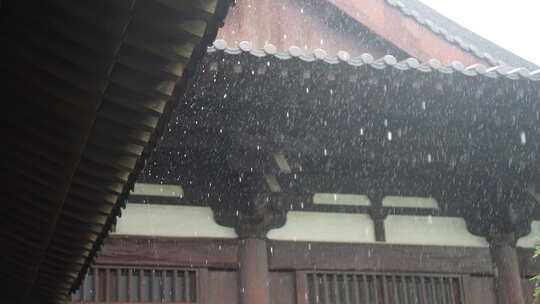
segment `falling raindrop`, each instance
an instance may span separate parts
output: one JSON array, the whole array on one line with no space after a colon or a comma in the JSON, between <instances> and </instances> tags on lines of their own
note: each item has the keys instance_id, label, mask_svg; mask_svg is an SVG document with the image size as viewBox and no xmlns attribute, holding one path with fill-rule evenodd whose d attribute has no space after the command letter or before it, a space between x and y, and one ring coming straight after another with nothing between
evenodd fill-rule
<instances>
[{"instance_id":1,"label":"falling raindrop","mask_svg":"<svg viewBox=\"0 0 540 304\"><path fill-rule=\"evenodd\" d=\"M390 142L392 139L392 132L389 131L387 134L387 137Z\"/></svg>"},{"instance_id":2,"label":"falling raindrop","mask_svg":"<svg viewBox=\"0 0 540 304\"><path fill-rule=\"evenodd\" d=\"M520 134L520 140L522 145L525 145L526 143L526 135L524 131L521 131Z\"/></svg>"}]
</instances>

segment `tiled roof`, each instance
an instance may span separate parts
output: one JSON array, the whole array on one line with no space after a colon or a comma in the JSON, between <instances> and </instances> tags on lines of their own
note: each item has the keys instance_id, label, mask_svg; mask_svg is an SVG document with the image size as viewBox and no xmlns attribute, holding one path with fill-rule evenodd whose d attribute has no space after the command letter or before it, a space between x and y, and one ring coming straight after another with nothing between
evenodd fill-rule
<instances>
[{"instance_id":1,"label":"tiled roof","mask_svg":"<svg viewBox=\"0 0 540 304\"><path fill-rule=\"evenodd\" d=\"M329 56L326 51L320 49L316 49L310 54L305 54L300 47L292 46L285 53L278 52L276 47L271 44L266 44L262 50L254 50L250 42L244 41L235 46L229 47L226 41L222 40L216 40L211 47L207 48L209 53L221 51L227 54L236 55L247 53L257 57L272 56L276 58L284 60L297 59L307 62L321 61L330 64L347 64L353 66L361 66L368 65L376 69L394 68L400 70L414 70L424 72L437 72L446 74L457 73L461 73L468 76L480 76L488 78L494 78L505 77L514 80L523 80L540 81L540 69L534 71L530 71L525 68L516 68L503 65L489 68L482 64L477 64L465 67L462 63L455 61L449 66L443 66L439 60L433 59L423 63L414 58L409 58L399 62L395 57L388 55L379 58L375 58L369 54L363 54L358 57L351 57L349 53L345 51L339 51L336 56Z\"/></svg>"},{"instance_id":2,"label":"tiled roof","mask_svg":"<svg viewBox=\"0 0 540 304\"><path fill-rule=\"evenodd\" d=\"M3 252L0 262L0 282L5 302L66 303L70 292L77 288L116 219L130 190L166 126L168 119L197 63L204 56L207 46L213 41L231 2L227 0L191 1L124 1L38 1L31 6L19 1L2 1L2 20L9 25L3 32L5 60L2 65L6 80L2 84L2 98L8 102L9 114L5 116L6 135L9 143L2 165L2 172L9 177L0 232Z\"/></svg>"},{"instance_id":3,"label":"tiled roof","mask_svg":"<svg viewBox=\"0 0 540 304\"><path fill-rule=\"evenodd\" d=\"M417 0L406 0L403 2L400 0L384 0L391 6L398 9L404 15L414 20L419 24L425 27L435 34L441 37L447 41L459 47L463 50L470 53L494 66L509 65L517 65L533 69L539 67L481 37L450 20Z\"/></svg>"}]
</instances>

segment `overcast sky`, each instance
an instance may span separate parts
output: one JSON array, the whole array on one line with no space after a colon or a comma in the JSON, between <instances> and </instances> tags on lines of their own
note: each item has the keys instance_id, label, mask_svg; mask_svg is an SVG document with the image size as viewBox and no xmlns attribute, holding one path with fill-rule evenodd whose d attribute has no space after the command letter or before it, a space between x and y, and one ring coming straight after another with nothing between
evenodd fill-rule
<instances>
[{"instance_id":1,"label":"overcast sky","mask_svg":"<svg viewBox=\"0 0 540 304\"><path fill-rule=\"evenodd\" d=\"M522 57L540 66L540 0L514 0L510 1L496 0L421 0L422 2L454 21L485 38Z\"/></svg>"}]
</instances>

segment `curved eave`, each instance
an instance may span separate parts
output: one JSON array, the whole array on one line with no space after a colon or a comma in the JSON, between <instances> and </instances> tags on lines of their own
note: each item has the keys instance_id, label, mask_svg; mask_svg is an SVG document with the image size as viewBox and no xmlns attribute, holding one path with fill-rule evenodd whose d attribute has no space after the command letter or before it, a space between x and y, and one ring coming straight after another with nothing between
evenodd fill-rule
<instances>
[{"instance_id":1,"label":"curved eave","mask_svg":"<svg viewBox=\"0 0 540 304\"><path fill-rule=\"evenodd\" d=\"M440 37L464 51L471 54L493 66L510 65L520 65L534 70L537 66L527 61L481 37L460 26L452 21L440 15L432 9L419 1L415 0L409 0L404 3L400 0L383 0L389 5L395 8L406 17L410 18L420 25L424 27L434 34ZM417 10L412 6L416 6L419 9L424 10L424 13Z\"/></svg>"},{"instance_id":2,"label":"curved eave","mask_svg":"<svg viewBox=\"0 0 540 304\"><path fill-rule=\"evenodd\" d=\"M430 72L446 74L459 73L463 75L472 77L477 76L495 79L500 78L506 78L512 80L521 80L540 81L540 69L531 72L527 68L503 66L487 67L482 64L477 64L466 66L458 61L454 61L448 66L442 65L440 61L435 58L431 59L426 62L421 62L415 58L409 58L399 61L391 55L387 55L380 58L375 58L370 54L363 54L358 57L351 57L349 53L345 51L339 51L336 56L329 56L325 50L321 49L316 49L311 53L304 53L300 47L294 46L289 47L287 52L278 52L276 47L271 44L267 44L262 50L253 49L251 42L247 41L240 42L238 45L229 46L225 40L216 40L211 47L207 48L207 53L222 52L231 55L249 54L256 57L263 57L268 56L282 60L297 59L306 62L320 61L329 64L345 64L354 67L364 66L366 65L376 69L392 68L403 71L415 71L428 73Z\"/></svg>"},{"instance_id":3,"label":"curved eave","mask_svg":"<svg viewBox=\"0 0 540 304\"><path fill-rule=\"evenodd\" d=\"M327 56L325 51L320 49L306 55L296 46L282 53L269 44L262 50L253 49L248 41L229 47L225 41L215 41L194 79L198 86L188 90L185 108L196 108L198 100L205 109L196 114L178 112L180 125L195 124L194 129L205 129L211 134L219 129L217 139L221 138L221 128L228 129L233 121L239 124L237 134L250 134L262 127L261 135L278 134L279 126L284 126L281 134L267 144L280 153L287 150L291 156L299 153L321 155L320 147L339 147L334 155L345 158L368 155L384 163L392 158L402 165L417 166L418 159L429 159L428 155L439 155L434 163L463 168L507 168L536 183L540 178L537 154L539 142L540 70L532 71L516 68L487 68L480 65L465 66L457 62L446 68L435 59L422 63L415 59L408 59L398 62L392 55L375 58L368 53L353 59L345 52L338 52L338 56ZM189 135L194 133L189 129L183 139L180 132L170 143L175 147L192 146ZM249 109L235 117L237 110L221 114L220 101L224 103L239 100L234 109ZM303 140L307 131L323 136L321 140ZM395 135L407 130L415 135L397 140ZM240 101L253 101L253 109L244 104ZM208 139L203 146L213 148ZM358 130L371 135L358 136ZM218 122L214 126L200 121ZM317 118L302 120L303 115ZM275 112L264 108L271 104ZM266 114L258 116L254 114L258 110ZM242 117L249 117L248 121L240 123ZM266 142L262 140L256 145L262 147ZM387 140L388 131L395 136ZM369 123L383 120L386 124ZM294 138L295 134L302 134L301 138ZM359 122L352 126L350 120ZM314 128L320 122L319 129Z\"/></svg>"},{"instance_id":4,"label":"curved eave","mask_svg":"<svg viewBox=\"0 0 540 304\"><path fill-rule=\"evenodd\" d=\"M15 299L34 298L47 302L62 302L78 285L107 235L146 159L155 146L177 97L184 92L185 82L215 36L230 4L228 0L175 1L163 0L140 1L132 0L87 2L83 1L51 0L37 3L25 1L6 1L2 3L3 43L3 99L13 105L5 122L10 144L1 167L8 178L1 233L4 252L1 262L2 288L7 296Z\"/></svg>"}]
</instances>

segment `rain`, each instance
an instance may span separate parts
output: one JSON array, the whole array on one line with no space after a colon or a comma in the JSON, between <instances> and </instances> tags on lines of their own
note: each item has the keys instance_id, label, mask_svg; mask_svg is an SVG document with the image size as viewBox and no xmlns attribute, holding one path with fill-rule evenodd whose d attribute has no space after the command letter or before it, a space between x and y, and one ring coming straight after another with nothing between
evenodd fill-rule
<instances>
[{"instance_id":1,"label":"rain","mask_svg":"<svg viewBox=\"0 0 540 304\"><path fill-rule=\"evenodd\" d=\"M2 258L3 290L8 303L54 303L395 304L540 304L540 82L538 59L506 43L502 32L496 37L467 17L455 13L460 4L445 6L429 0L261 0L125 1L106 3L44 1L28 9L14 1L5 4L6 30L6 100L20 103L7 119L14 143L8 145L4 171L11 177L2 227L5 252ZM476 22L493 23L491 16L475 15ZM520 40L532 40L527 34L512 30ZM515 23L500 15L498 23Z\"/></svg>"}]
</instances>

